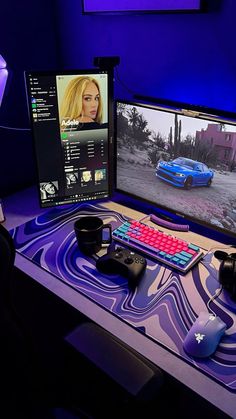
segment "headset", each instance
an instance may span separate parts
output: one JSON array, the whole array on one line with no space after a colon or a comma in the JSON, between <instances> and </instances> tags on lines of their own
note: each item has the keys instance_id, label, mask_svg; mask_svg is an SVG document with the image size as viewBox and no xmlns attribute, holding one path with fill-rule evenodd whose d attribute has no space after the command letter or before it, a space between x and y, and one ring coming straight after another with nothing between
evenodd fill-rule
<instances>
[{"instance_id":1,"label":"headset","mask_svg":"<svg viewBox=\"0 0 236 419\"><path fill-rule=\"evenodd\" d=\"M215 251L214 254L215 258L221 261L221 263L219 269L219 281L223 288L227 290L232 298L232 299L236 301L236 253L227 254L226 252L220 251Z\"/></svg>"}]
</instances>

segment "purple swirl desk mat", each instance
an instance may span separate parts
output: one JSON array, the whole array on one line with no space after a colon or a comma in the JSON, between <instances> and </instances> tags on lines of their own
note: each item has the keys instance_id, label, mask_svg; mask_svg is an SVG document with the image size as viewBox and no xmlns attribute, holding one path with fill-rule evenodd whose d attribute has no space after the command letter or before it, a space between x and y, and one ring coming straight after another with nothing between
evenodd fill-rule
<instances>
[{"instance_id":1,"label":"purple swirl desk mat","mask_svg":"<svg viewBox=\"0 0 236 419\"><path fill-rule=\"evenodd\" d=\"M95 267L96 256L88 257L79 252L77 245L73 225L78 216L97 215L106 222L110 222L114 229L128 218L115 211L106 209L100 205L84 204L80 205L76 204L62 208L57 207L11 230L17 252L52 274L60 280L66 283L134 328L187 362L231 391L236 392L236 305L224 291L216 298L210 301L220 287L217 278L217 262L212 253L208 253L200 263L184 276L147 258L147 270L135 290L131 290L126 279L117 274L108 276L98 272ZM183 341L187 333L200 311L210 311L219 316L227 325L227 332L222 339L214 355L206 359L196 360L186 354L183 349Z\"/></svg>"}]
</instances>

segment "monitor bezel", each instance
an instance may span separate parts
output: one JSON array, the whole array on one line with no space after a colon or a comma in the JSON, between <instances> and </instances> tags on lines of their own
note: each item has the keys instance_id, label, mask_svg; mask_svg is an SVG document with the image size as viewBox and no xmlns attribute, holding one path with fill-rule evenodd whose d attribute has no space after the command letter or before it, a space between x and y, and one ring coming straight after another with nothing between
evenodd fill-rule
<instances>
[{"instance_id":1,"label":"monitor bezel","mask_svg":"<svg viewBox=\"0 0 236 419\"><path fill-rule=\"evenodd\" d=\"M219 233L216 239L217 240L224 242L230 237L236 239L236 233L227 230L182 212L173 210L169 207L136 195L121 189L117 185L117 104L119 103L157 110L163 111L169 113L176 113L185 116L194 116L200 119L204 119L226 123L236 126L236 113L222 111L214 108L214 114L212 114L212 108L204 107L204 112L202 112L203 107L194 106L194 110L181 107L181 102L175 102L176 106L174 108L171 100L168 107L168 100L162 100L166 104L157 105L152 103L140 102L136 100L119 99L115 100L114 109L114 145L115 154L114 177L114 193L117 194L117 199L123 203L123 197L129 198L127 201L128 205L135 208L140 205L142 211L150 214L150 209L166 215L175 220L179 224L189 223L197 233L198 227L202 235L204 235L204 228L207 228L208 232L212 233L212 238L217 233ZM209 114L207 111L209 108Z\"/></svg>"},{"instance_id":2,"label":"monitor bezel","mask_svg":"<svg viewBox=\"0 0 236 419\"><path fill-rule=\"evenodd\" d=\"M75 68L77 69L68 69L64 70L60 69L46 70L28 70L24 71L25 92L26 96L28 114L33 142L33 153L35 161L36 167L37 188L38 200L40 208L49 209L55 207L59 207L67 205L78 204L89 202L95 203L96 202L102 202L107 200L111 198L113 190L113 176L114 170L111 157L112 155L113 140L111 120L112 117L111 112L111 108L110 104L112 100L110 84L112 75L110 69L106 69L92 68L87 69L83 68L81 69ZM59 203L55 202L49 202L43 203L41 199L40 188L39 166L37 157L36 142L35 135L33 127L33 117L30 111L30 104L29 100L30 96L30 91L29 76L35 77L40 76L61 76L66 75L101 74L104 73L108 75L107 86L107 95L108 101L107 105L108 115L108 158L107 162L108 166L108 188L107 192L108 196L106 198L102 197L95 197L88 200L78 200L64 201Z\"/></svg>"},{"instance_id":3,"label":"monitor bezel","mask_svg":"<svg viewBox=\"0 0 236 419\"><path fill-rule=\"evenodd\" d=\"M195 8L183 8L185 9L177 8L173 9L167 8L165 9L157 8L150 10L137 9L131 10L123 9L125 10L86 10L85 4L85 0L82 0L82 13L85 15L92 15L90 14L99 15L116 15L123 14L127 15L132 14L174 14L182 13L191 14L201 13L205 11L205 0L199 0L199 6Z\"/></svg>"}]
</instances>

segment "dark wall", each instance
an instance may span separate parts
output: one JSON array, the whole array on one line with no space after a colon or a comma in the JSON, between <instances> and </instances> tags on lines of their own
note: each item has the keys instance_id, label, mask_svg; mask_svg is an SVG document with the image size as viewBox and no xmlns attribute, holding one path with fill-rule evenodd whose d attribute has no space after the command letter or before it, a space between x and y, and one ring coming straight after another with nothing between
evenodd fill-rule
<instances>
[{"instance_id":1,"label":"dark wall","mask_svg":"<svg viewBox=\"0 0 236 419\"><path fill-rule=\"evenodd\" d=\"M234 20L236 13L236 0L205 0L207 12L198 14L181 13L171 14L152 14L82 15L81 1L75 0L58 0L60 14L61 46L65 67L92 67L93 57L101 55L119 55L122 60L118 69L120 79L128 89L119 84L117 76L115 90L117 96L129 98L131 95L128 90L137 93L187 102L223 109L236 111L236 97L233 93L236 89L236 58L234 42L235 37Z\"/></svg>"},{"instance_id":2,"label":"dark wall","mask_svg":"<svg viewBox=\"0 0 236 419\"><path fill-rule=\"evenodd\" d=\"M29 124L25 91L24 78L24 71L35 69L49 69L59 67L59 50L58 48L56 18L54 1L50 0L25 0L19 1L9 0L1 2L0 14L1 18L0 31L0 37L1 43L0 54L4 57L8 64L9 74L6 91L0 111L0 125L5 126L29 129ZM12 130L0 128L1 153L0 154L0 198L13 192L31 185L36 182L36 175L31 133L29 130Z\"/></svg>"},{"instance_id":3,"label":"dark wall","mask_svg":"<svg viewBox=\"0 0 236 419\"><path fill-rule=\"evenodd\" d=\"M115 74L115 96L122 98L130 98L135 93L199 104L232 111L236 111L236 65L234 22L236 11L236 0L205 0L208 12L197 14L178 13L178 14L82 15L82 0L23 0L19 2L15 0L8 0L1 3L1 20L0 31L1 47L0 52L7 61L10 73L7 89L0 112L0 125L23 128L29 128L25 93L23 71L31 69L74 68L92 68L94 56L103 56L116 55L120 56L121 62ZM0 158L0 197L36 183L36 174L32 140L30 131L8 130L0 128L1 153Z\"/></svg>"}]
</instances>

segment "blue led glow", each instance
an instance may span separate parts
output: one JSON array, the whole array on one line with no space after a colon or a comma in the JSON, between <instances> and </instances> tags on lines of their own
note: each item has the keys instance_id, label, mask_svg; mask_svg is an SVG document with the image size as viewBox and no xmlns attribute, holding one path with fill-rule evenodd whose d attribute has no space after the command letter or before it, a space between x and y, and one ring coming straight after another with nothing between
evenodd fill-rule
<instances>
[{"instance_id":1,"label":"blue led glow","mask_svg":"<svg viewBox=\"0 0 236 419\"><path fill-rule=\"evenodd\" d=\"M6 62L2 56L0 54L0 107L1 105L3 96L7 80L8 74L8 72L6 68Z\"/></svg>"}]
</instances>

